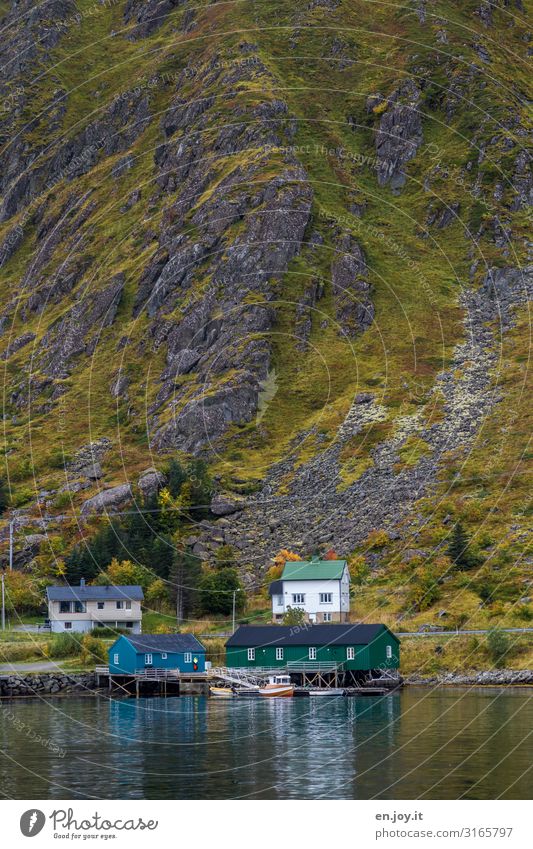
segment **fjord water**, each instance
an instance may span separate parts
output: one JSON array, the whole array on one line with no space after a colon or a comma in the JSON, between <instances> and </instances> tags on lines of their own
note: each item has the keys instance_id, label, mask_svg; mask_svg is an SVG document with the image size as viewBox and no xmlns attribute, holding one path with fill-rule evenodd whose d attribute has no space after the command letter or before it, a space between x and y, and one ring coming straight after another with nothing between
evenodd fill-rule
<instances>
[{"instance_id":1,"label":"fjord water","mask_svg":"<svg viewBox=\"0 0 533 849\"><path fill-rule=\"evenodd\" d=\"M89 697L7 702L0 704L1 749L0 784L3 797L19 799L134 798L171 799L228 798L334 799L529 798L531 788L533 691L525 688L431 689L418 688L383 697L342 698L244 699L225 701L195 697L113 700Z\"/></svg>"}]
</instances>

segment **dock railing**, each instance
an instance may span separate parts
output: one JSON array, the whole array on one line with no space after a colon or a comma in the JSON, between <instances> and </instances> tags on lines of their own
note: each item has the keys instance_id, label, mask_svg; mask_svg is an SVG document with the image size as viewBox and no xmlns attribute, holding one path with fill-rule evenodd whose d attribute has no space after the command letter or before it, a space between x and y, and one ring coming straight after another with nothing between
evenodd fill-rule
<instances>
[{"instance_id":1,"label":"dock railing","mask_svg":"<svg viewBox=\"0 0 533 849\"><path fill-rule=\"evenodd\" d=\"M181 674L179 669L159 668L154 667L150 668L145 668L129 672L123 672L117 673L115 675L139 678L145 680L178 680ZM95 666L95 675L110 675L109 667L105 666Z\"/></svg>"},{"instance_id":2,"label":"dock railing","mask_svg":"<svg viewBox=\"0 0 533 849\"><path fill-rule=\"evenodd\" d=\"M178 680L181 674L179 669L160 668L154 667L152 668L144 668L140 670L136 670L133 674L138 678L146 680Z\"/></svg>"},{"instance_id":3,"label":"dock railing","mask_svg":"<svg viewBox=\"0 0 533 849\"><path fill-rule=\"evenodd\" d=\"M318 672L322 673L327 672L336 672L343 671L344 667L343 663L320 661L288 661L286 665L287 672Z\"/></svg>"}]
</instances>

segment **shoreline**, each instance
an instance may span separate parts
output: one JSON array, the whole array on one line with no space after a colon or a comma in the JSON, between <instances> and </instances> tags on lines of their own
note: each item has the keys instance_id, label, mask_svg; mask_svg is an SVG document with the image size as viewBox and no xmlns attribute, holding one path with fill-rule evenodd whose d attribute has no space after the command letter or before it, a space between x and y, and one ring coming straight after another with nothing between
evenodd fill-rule
<instances>
[{"instance_id":1,"label":"shoreline","mask_svg":"<svg viewBox=\"0 0 533 849\"><path fill-rule=\"evenodd\" d=\"M415 673L405 677L403 681L405 686L528 686L533 686L533 670L497 669L499 670L487 670L465 673L444 673L434 676L420 676Z\"/></svg>"},{"instance_id":2,"label":"shoreline","mask_svg":"<svg viewBox=\"0 0 533 849\"><path fill-rule=\"evenodd\" d=\"M14 673L0 676L0 701L22 698L40 698L54 696L97 696L109 691L98 686L96 673L37 672L21 674ZM449 687L458 686L481 687L510 686L533 687L533 670L520 670L502 669L465 673L446 673L436 676L422 676L415 673L404 677L396 691L404 687ZM182 695L194 695L189 692Z\"/></svg>"}]
</instances>

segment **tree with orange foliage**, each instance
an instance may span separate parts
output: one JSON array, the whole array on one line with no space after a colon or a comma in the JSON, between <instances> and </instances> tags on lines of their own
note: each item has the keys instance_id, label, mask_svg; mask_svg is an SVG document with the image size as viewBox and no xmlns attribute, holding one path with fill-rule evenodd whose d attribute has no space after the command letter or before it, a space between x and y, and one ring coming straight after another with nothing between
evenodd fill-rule
<instances>
[{"instance_id":1,"label":"tree with orange foliage","mask_svg":"<svg viewBox=\"0 0 533 849\"><path fill-rule=\"evenodd\" d=\"M327 561L331 561L338 560L340 559L335 549L331 548L325 554L323 559Z\"/></svg>"},{"instance_id":2,"label":"tree with orange foliage","mask_svg":"<svg viewBox=\"0 0 533 849\"><path fill-rule=\"evenodd\" d=\"M273 559L273 565L270 567L265 576L265 580L267 587L271 582L280 578L286 562L291 561L301 561L302 559L299 555L286 549L281 549L275 556Z\"/></svg>"}]
</instances>

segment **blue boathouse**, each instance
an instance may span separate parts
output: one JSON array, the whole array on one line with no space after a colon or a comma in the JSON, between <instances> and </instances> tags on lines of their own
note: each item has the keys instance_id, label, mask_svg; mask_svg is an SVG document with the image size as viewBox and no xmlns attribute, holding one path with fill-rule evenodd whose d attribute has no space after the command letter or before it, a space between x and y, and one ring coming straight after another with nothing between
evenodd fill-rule
<instances>
[{"instance_id":1,"label":"blue boathouse","mask_svg":"<svg viewBox=\"0 0 533 849\"><path fill-rule=\"evenodd\" d=\"M200 672L205 672L205 648L194 635L187 633L181 634L171 634L132 636L120 636L110 648L108 654L109 675L125 675L152 669L178 670L185 673Z\"/></svg>"}]
</instances>

